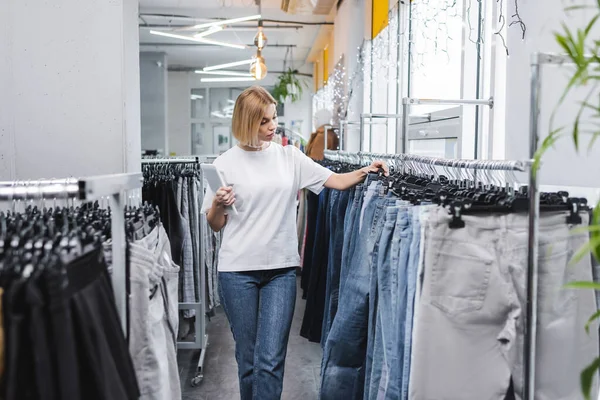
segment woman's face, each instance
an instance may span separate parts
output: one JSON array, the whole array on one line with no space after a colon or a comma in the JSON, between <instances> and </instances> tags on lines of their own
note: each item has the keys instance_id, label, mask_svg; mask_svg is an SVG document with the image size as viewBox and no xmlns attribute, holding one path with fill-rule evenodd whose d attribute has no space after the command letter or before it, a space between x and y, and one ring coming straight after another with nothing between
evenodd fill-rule
<instances>
[{"instance_id":1,"label":"woman's face","mask_svg":"<svg viewBox=\"0 0 600 400\"><path fill-rule=\"evenodd\" d=\"M276 107L273 103L266 108L259 128L258 135L258 140L265 142L270 142L274 137L276 131L277 125L277 118Z\"/></svg>"}]
</instances>

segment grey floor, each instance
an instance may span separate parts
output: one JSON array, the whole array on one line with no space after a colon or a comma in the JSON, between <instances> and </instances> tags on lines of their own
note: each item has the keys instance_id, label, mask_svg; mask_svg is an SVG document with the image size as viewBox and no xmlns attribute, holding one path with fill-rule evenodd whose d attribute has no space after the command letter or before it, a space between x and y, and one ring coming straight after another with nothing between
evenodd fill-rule
<instances>
[{"instance_id":1,"label":"grey floor","mask_svg":"<svg viewBox=\"0 0 600 400\"><path fill-rule=\"evenodd\" d=\"M209 340L204 366L204 378L198 387L191 387L190 379L194 376L199 355L198 351L178 351L178 358L182 386L183 400L234 400L239 399L239 387L237 377L237 368L234 353L234 343L228 322L222 310L218 309L216 316L212 318L208 324L207 329ZM306 302L301 297L301 291L298 287L298 294L294 318L289 342L282 400L313 400L317 399L322 352L319 344L309 342L299 335Z\"/></svg>"}]
</instances>

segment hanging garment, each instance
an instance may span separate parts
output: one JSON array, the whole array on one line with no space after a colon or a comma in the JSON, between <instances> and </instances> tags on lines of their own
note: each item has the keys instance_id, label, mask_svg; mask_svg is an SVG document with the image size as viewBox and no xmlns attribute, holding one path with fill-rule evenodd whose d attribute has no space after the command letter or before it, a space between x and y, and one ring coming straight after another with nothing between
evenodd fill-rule
<instances>
[{"instance_id":1,"label":"hanging garment","mask_svg":"<svg viewBox=\"0 0 600 400\"><path fill-rule=\"evenodd\" d=\"M320 126L316 132L312 133L308 143L306 147L306 154L311 158L315 160L323 160L324 156L325 134L325 130L324 126ZM327 132L327 149L334 150L339 148L339 138L331 128Z\"/></svg>"},{"instance_id":2,"label":"hanging garment","mask_svg":"<svg viewBox=\"0 0 600 400\"><path fill-rule=\"evenodd\" d=\"M491 205L472 206L472 214L458 216L464 227L445 209L434 203L440 198L419 195L421 188L436 188L427 178L406 176L392 179L410 183L401 185L370 175L365 184L348 191L346 208L339 206L343 194L330 191L327 204L308 211L308 222L319 223L323 210L329 210L329 244L323 253L328 260L327 284L322 339L324 345L320 399L454 399L521 398L524 348L525 283L528 245L527 214L504 207L493 213ZM589 336L582 328L598 308L592 291L564 289L569 281L591 281L593 277L590 257L570 266L570 257L590 239L584 232L572 233L573 212L570 206L553 193L544 193L541 198L539 265L540 272L536 375L536 399L580 399L579 373L599 355L598 323L591 324ZM338 307L334 313L328 305L334 301L331 288L338 284L333 276L339 273ZM341 261L336 262L336 237L340 230L344 232L342 240ZM474 199L488 198L502 192L492 192L481 195L471 193ZM509 204L520 204L524 192L518 192ZM588 216L581 214L581 227L588 223ZM457 190L443 195L461 196ZM342 214L333 215L336 204ZM472 187L461 182L461 187Z\"/></svg>"},{"instance_id":3,"label":"hanging garment","mask_svg":"<svg viewBox=\"0 0 600 400\"><path fill-rule=\"evenodd\" d=\"M143 239L130 244L131 280L132 286L130 315L132 328L129 345L140 387L142 400L164 400L181 398L181 393L176 353L178 325L178 279L179 267L170 259L170 242L164 229L161 225Z\"/></svg>"}]
</instances>

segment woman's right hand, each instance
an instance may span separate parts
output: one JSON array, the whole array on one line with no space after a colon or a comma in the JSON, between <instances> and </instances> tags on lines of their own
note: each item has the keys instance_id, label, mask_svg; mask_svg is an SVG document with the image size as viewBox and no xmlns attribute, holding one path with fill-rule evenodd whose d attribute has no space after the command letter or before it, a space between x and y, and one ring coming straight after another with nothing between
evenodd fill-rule
<instances>
[{"instance_id":1,"label":"woman's right hand","mask_svg":"<svg viewBox=\"0 0 600 400\"><path fill-rule=\"evenodd\" d=\"M227 207L233 205L235 202L235 194L232 187L228 186L229 187L222 187L218 189L215 195L214 202L218 205L222 207Z\"/></svg>"}]
</instances>

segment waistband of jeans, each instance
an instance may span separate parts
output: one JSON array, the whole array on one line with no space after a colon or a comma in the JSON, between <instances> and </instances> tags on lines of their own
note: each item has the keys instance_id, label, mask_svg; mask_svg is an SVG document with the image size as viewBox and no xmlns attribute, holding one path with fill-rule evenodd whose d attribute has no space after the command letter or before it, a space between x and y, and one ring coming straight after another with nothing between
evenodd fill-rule
<instances>
[{"instance_id":1,"label":"waistband of jeans","mask_svg":"<svg viewBox=\"0 0 600 400\"><path fill-rule=\"evenodd\" d=\"M486 229L491 230L503 228L526 230L529 228L529 219L527 213L511 213L508 214L463 215L461 218L466 224L472 224L480 229ZM569 214L568 210L563 212L553 212L541 213L538 220L538 229L548 229L567 225L567 218ZM440 208L436 209L437 214L436 218L429 219L439 224L448 223L451 218L447 210ZM582 226L588 225L588 217L587 213L580 213L583 222Z\"/></svg>"},{"instance_id":2,"label":"waistband of jeans","mask_svg":"<svg viewBox=\"0 0 600 400\"><path fill-rule=\"evenodd\" d=\"M103 253L101 248L97 248L77 258L67 265L66 271L67 271L68 286L65 290L65 296L69 297L83 289L93 282L101 278L103 274L108 275Z\"/></svg>"}]
</instances>

